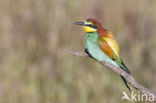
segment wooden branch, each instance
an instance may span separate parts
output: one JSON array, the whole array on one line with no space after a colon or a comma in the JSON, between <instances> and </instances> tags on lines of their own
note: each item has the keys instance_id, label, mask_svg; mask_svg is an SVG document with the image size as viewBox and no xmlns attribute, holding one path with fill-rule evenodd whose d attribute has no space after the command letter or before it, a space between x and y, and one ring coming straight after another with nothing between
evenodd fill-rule
<instances>
[{"instance_id":1,"label":"wooden branch","mask_svg":"<svg viewBox=\"0 0 156 103\"><path fill-rule=\"evenodd\" d=\"M117 67L109 63L104 61L102 62L96 61L100 63L101 63L101 64L106 66L107 67L118 74L123 76L127 81L130 85L136 89L137 89L144 94L147 94L145 95L149 96L153 95L154 97L154 101L156 101L156 92L153 92L147 88L146 88L135 81L134 77L126 72L124 70ZM89 55L87 53L83 52L77 52L69 51L70 54L78 56L82 56L89 57Z\"/></svg>"}]
</instances>

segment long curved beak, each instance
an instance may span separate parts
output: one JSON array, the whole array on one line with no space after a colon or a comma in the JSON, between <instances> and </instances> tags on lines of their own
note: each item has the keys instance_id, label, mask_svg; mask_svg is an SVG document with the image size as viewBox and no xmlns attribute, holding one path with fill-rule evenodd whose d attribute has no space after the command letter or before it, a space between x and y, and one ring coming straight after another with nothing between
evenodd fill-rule
<instances>
[{"instance_id":1,"label":"long curved beak","mask_svg":"<svg viewBox=\"0 0 156 103\"><path fill-rule=\"evenodd\" d=\"M74 24L82 26L85 26L84 22L75 22Z\"/></svg>"}]
</instances>

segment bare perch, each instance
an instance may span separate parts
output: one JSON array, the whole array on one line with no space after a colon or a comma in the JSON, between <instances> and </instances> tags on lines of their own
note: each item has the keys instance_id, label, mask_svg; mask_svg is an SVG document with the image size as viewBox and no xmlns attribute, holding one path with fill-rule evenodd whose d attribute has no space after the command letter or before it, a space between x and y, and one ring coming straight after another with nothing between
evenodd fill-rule
<instances>
[{"instance_id":1,"label":"bare perch","mask_svg":"<svg viewBox=\"0 0 156 103\"><path fill-rule=\"evenodd\" d=\"M119 67L114 66L111 64L107 62L102 62L96 61L102 64L103 65L104 65L110 69L118 74L123 76L127 81L130 85L136 89L137 89L141 92L148 95L149 96L154 95L155 98L154 99L156 102L156 92L153 92L147 88L146 88L143 86L137 83L132 75L129 74L122 69L117 68ZM87 53L83 52L75 52L69 51L70 54L78 56L84 56L89 57L89 55Z\"/></svg>"}]
</instances>

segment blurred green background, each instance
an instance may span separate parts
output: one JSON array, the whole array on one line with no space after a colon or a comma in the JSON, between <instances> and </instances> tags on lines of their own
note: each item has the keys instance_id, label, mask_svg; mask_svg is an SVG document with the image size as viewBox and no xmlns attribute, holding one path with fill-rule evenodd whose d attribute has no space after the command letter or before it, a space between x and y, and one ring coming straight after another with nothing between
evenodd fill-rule
<instances>
[{"instance_id":1,"label":"blurred green background","mask_svg":"<svg viewBox=\"0 0 156 103\"><path fill-rule=\"evenodd\" d=\"M91 59L84 57L79 57L68 54L68 50L79 51L84 50L84 32L81 27L72 24L77 21L83 21L88 18L92 17L100 21L105 28L111 30L115 36L120 48L120 55L125 63L129 68L136 80L153 91L156 91L156 48L156 0L88 0L16 0L1 0L0 3L0 103L121 103L122 91L129 93L122 81L120 76Z\"/></svg>"}]
</instances>

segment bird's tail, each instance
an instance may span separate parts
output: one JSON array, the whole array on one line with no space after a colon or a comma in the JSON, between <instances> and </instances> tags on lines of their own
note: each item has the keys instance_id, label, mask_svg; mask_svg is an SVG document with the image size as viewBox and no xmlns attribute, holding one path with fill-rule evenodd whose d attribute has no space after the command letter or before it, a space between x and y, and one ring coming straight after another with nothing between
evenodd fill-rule
<instances>
[{"instance_id":1,"label":"bird's tail","mask_svg":"<svg viewBox=\"0 0 156 103\"><path fill-rule=\"evenodd\" d=\"M130 72L126 66L121 59L121 62L120 67L124 70L129 74L130 74Z\"/></svg>"},{"instance_id":2,"label":"bird's tail","mask_svg":"<svg viewBox=\"0 0 156 103\"><path fill-rule=\"evenodd\" d=\"M126 66L121 59L121 63L120 67L124 70L129 74L130 74L130 72ZM124 82L124 83L130 92L131 92L131 90L127 83L126 79L121 75L121 77Z\"/></svg>"},{"instance_id":3,"label":"bird's tail","mask_svg":"<svg viewBox=\"0 0 156 103\"><path fill-rule=\"evenodd\" d=\"M121 75L121 77L124 82L124 83L130 92L131 92L131 90L127 83L126 79Z\"/></svg>"}]
</instances>

